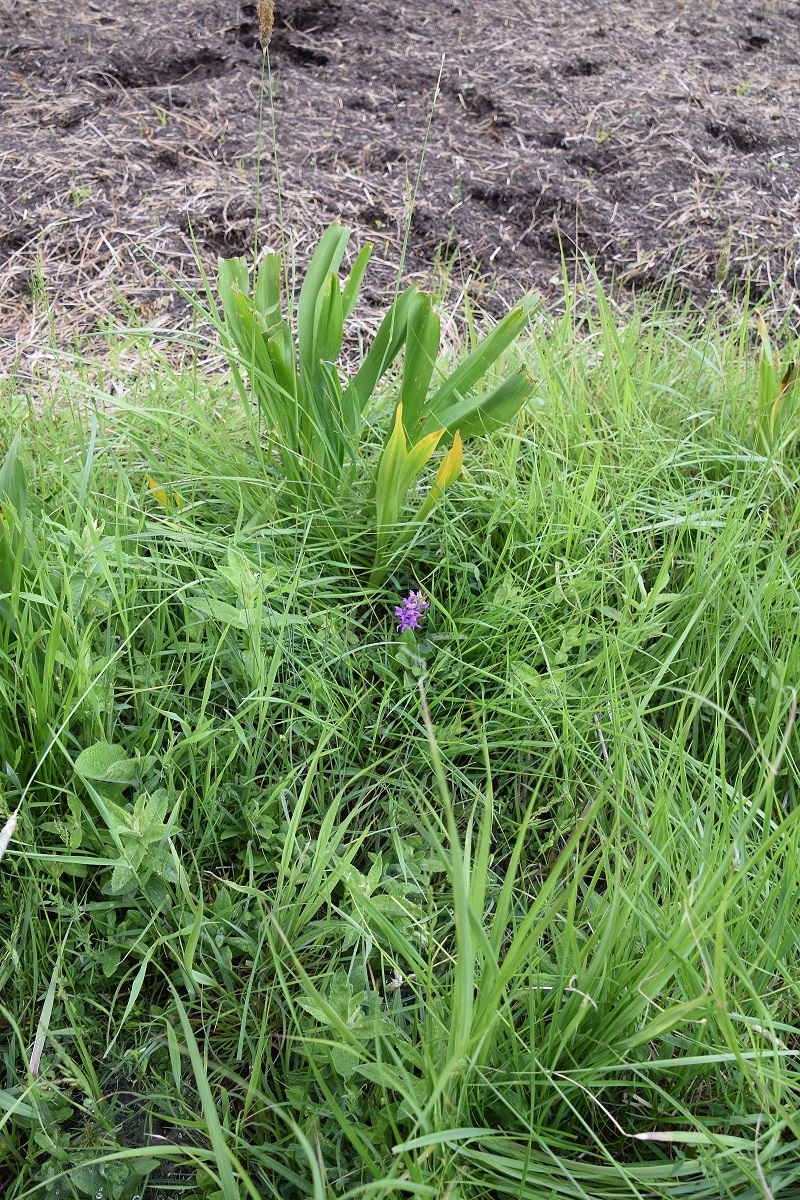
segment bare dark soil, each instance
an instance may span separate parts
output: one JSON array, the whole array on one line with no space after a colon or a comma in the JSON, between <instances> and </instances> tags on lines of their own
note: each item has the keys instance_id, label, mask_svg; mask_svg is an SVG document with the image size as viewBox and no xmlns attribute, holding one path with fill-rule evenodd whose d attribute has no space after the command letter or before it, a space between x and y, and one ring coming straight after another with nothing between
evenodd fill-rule
<instances>
[{"instance_id":1,"label":"bare dark soil","mask_svg":"<svg viewBox=\"0 0 800 1200\"><path fill-rule=\"evenodd\" d=\"M285 221L300 237L299 259L330 220L339 217L378 245L370 285L377 304L398 265L414 179L442 60L441 86L410 232L406 273L426 280L451 258L454 281L488 280L499 307L527 286L555 295L563 247L569 259L577 248L626 289L669 283L702 303L712 293L728 241L727 287L746 280L786 312L796 312L800 274L800 4L795 0L497 0L278 0L271 54ZM196 281L191 231L207 263L252 247L257 210L258 113L262 63L254 4L224 0L0 0L0 346L6 362L42 343L51 328L62 338L91 330L108 317L172 324L182 318L181 304L153 264L183 280ZM261 244L277 243L280 214L268 150L262 173L259 220Z\"/></svg>"}]
</instances>

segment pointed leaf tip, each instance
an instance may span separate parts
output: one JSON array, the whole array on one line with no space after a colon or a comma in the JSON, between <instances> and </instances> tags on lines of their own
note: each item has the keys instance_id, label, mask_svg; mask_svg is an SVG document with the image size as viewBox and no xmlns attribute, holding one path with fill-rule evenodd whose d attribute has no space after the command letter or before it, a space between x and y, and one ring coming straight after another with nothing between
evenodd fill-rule
<instances>
[{"instance_id":1,"label":"pointed leaf tip","mask_svg":"<svg viewBox=\"0 0 800 1200\"><path fill-rule=\"evenodd\" d=\"M463 465L463 445L460 432L456 431L453 443L445 455L437 472L435 484L442 492L453 483L460 473Z\"/></svg>"},{"instance_id":2,"label":"pointed leaf tip","mask_svg":"<svg viewBox=\"0 0 800 1200\"><path fill-rule=\"evenodd\" d=\"M153 498L165 507L169 507L169 501L166 492L152 477L148 476L147 478L149 490Z\"/></svg>"}]
</instances>

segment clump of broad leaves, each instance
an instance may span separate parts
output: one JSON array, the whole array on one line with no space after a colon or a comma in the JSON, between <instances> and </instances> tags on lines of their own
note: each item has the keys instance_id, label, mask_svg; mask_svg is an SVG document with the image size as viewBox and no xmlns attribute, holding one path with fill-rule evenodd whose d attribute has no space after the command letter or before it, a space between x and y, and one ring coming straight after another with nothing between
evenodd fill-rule
<instances>
[{"instance_id":1,"label":"clump of broad leaves","mask_svg":"<svg viewBox=\"0 0 800 1200\"><path fill-rule=\"evenodd\" d=\"M338 274L352 231L335 223L324 234L309 265L295 305L284 284L282 255L266 254L251 283L247 260L242 257L219 261L219 286L229 362L241 391L244 372L272 439L273 456L284 478L302 504L331 504L355 485L364 467L359 448L366 412L379 384L401 354L403 359L394 417L371 485L374 556L371 583L378 586L387 575L387 565L462 471L462 439L491 433L512 419L535 387L524 367L514 370L487 390L478 390L482 380L527 324L534 303L528 296L505 316L448 375L437 369L442 325L429 296L413 284L395 298L357 372L348 377L338 365L345 321L353 311L373 246L365 244L343 282ZM401 510L410 489L437 450L447 445L430 488L414 515L400 526Z\"/></svg>"}]
</instances>

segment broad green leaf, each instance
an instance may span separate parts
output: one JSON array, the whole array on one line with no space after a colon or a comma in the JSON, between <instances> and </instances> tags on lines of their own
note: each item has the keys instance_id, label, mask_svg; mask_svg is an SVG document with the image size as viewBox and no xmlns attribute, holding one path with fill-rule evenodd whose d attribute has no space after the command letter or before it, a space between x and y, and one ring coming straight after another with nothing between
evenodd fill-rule
<instances>
[{"instance_id":1,"label":"broad green leaf","mask_svg":"<svg viewBox=\"0 0 800 1200\"><path fill-rule=\"evenodd\" d=\"M359 410L363 411L373 394L379 380L391 366L406 338L408 317L411 306L418 291L416 285L412 285L397 298L382 321L373 343L356 375L352 379L348 390L354 393Z\"/></svg>"},{"instance_id":2,"label":"broad green leaf","mask_svg":"<svg viewBox=\"0 0 800 1200\"><path fill-rule=\"evenodd\" d=\"M356 447L361 429L362 421L362 410L355 390L349 384L343 390L340 383L339 390L339 401L338 405L343 427L348 433L348 437L351 447ZM336 367L330 368L336 373Z\"/></svg>"},{"instance_id":3,"label":"broad green leaf","mask_svg":"<svg viewBox=\"0 0 800 1200\"><path fill-rule=\"evenodd\" d=\"M760 313L755 313L757 330L761 341L755 423L760 449L769 454L776 449L783 433L787 415L791 417L794 408L793 397L800 373L800 365L791 358L782 363L779 349L773 346L766 326Z\"/></svg>"},{"instance_id":4,"label":"broad green leaf","mask_svg":"<svg viewBox=\"0 0 800 1200\"><path fill-rule=\"evenodd\" d=\"M75 1188L87 1196L94 1195L98 1187L103 1181L97 1165L77 1165L70 1170L70 1179Z\"/></svg>"},{"instance_id":5,"label":"broad green leaf","mask_svg":"<svg viewBox=\"0 0 800 1200\"><path fill-rule=\"evenodd\" d=\"M285 341L279 328L274 336L270 337L266 343L266 351L272 371L273 388L270 398L271 405L276 415L276 423L284 439L293 451L297 448L299 435L298 419L299 415L297 400L299 385L293 361L287 358Z\"/></svg>"},{"instance_id":6,"label":"broad green leaf","mask_svg":"<svg viewBox=\"0 0 800 1200\"><path fill-rule=\"evenodd\" d=\"M367 242L358 255L343 286L342 295L342 304L343 318L347 319L355 305L363 278L370 258L373 247L373 243Z\"/></svg>"},{"instance_id":7,"label":"broad green leaf","mask_svg":"<svg viewBox=\"0 0 800 1200\"><path fill-rule=\"evenodd\" d=\"M75 772L80 778L97 782L106 782L121 785L131 785L137 782L137 767L141 766L139 760L129 758L122 747L105 742L98 742L80 753L74 765Z\"/></svg>"},{"instance_id":8,"label":"broad green leaf","mask_svg":"<svg viewBox=\"0 0 800 1200\"><path fill-rule=\"evenodd\" d=\"M318 333L317 320L319 311L318 302L329 274L337 272L351 234L350 230L334 223L325 232L310 262L299 296L296 320L301 380L312 376L316 357L316 345Z\"/></svg>"},{"instance_id":9,"label":"broad green leaf","mask_svg":"<svg viewBox=\"0 0 800 1200\"><path fill-rule=\"evenodd\" d=\"M341 389L334 365L318 360L316 376L303 391L304 400L301 418L301 449L314 478L328 486L334 486L339 476L339 468L344 458L345 432L341 417Z\"/></svg>"},{"instance_id":10,"label":"broad green leaf","mask_svg":"<svg viewBox=\"0 0 800 1200\"><path fill-rule=\"evenodd\" d=\"M232 332L233 339L242 357L243 363L252 376L253 370L257 370L263 379L270 380L272 376L271 364L265 348L265 337L256 320L250 300L239 291L233 291L233 303L236 313L236 330ZM254 385L256 381L250 378Z\"/></svg>"},{"instance_id":11,"label":"broad green leaf","mask_svg":"<svg viewBox=\"0 0 800 1200\"><path fill-rule=\"evenodd\" d=\"M438 355L440 342L440 318L433 310L430 296L420 292L414 299L407 323L407 335L400 398L403 404L404 425L412 442L420 415L425 409L425 402Z\"/></svg>"},{"instance_id":12,"label":"broad green leaf","mask_svg":"<svg viewBox=\"0 0 800 1200\"><path fill-rule=\"evenodd\" d=\"M759 362L759 373L757 403L759 425L767 443L767 450L770 446L774 432L774 406L778 391L776 364L776 357L766 325L760 313L756 312L755 322L762 345Z\"/></svg>"},{"instance_id":13,"label":"broad green leaf","mask_svg":"<svg viewBox=\"0 0 800 1200\"><path fill-rule=\"evenodd\" d=\"M317 387L318 398L324 398L325 404L324 410L327 418L326 426L335 432L337 462L341 457L341 449L344 442L347 438L347 426L343 419L343 396L337 368L334 362L320 360Z\"/></svg>"},{"instance_id":14,"label":"broad green leaf","mask_svg":"<svg viewBox=\"0 0 800 1200\"><path fill-rule=\"evenodd\" d=\"M522 367L492 392L460 400L432 411L423 424L422 429L423 434L433 428L443 427L452 432L458 430L463 438L476 436L493 432L511 420L525 401L533 394L535 383Z\"/></svg>"},{"instance_id":15,"label":"broad green leaf","mask_svg":"<svg viewBox=\"0 0 800 1200\"><path fill-rule=\"evenodd\" d=\"M224 306L227 297L231 296L232 290L237 290L245 295L249 295L249 276L246 257L235 257L230 259L218 259L219 289Z\"/></svg>"},{"instance_id":16,"label":"broad green leaf","mask_svg":"<svg viewBox=\"0 0 800 1200\"><path fill-rule=\"evenodd\" d=\"M342 391L335 365L320 360L317 365L317 376L312 387L306 389L301 434L301 451L314 479L328 489L336 490L341 482L341 470L346 458L351 456L352 439L346 426L342 413Z\"/></svg>"},{"instance_id":17,"label":"broad green leaf","mask_svg":"<svg viewBox=\"0 0 800 1200\"><path fill-rule=\"evenodd\" d=\"M800 361L795 361L788 364L782 376L779 388L773 405L771 417L773 428L788 411L790 417L795 404L789 402L794 400L800 378Z\"/></svg>"},{"instance_id":18,"label":"broad green leaf","mask_svg":"<svg viewBox=\"0 0 800 1200\"><path fill-rule=\"evenodd\" d=\"M191 608L206 618L210 618L224 625L228 625L240 629L249 629L252 619L246 610L238 609L227 603L210 597L206 598L199 597L188 600Z\"/></svg>"},{"instance_id":19,"label":"broad green leaf","mask_svg":"<svg viewBox=\"0 0 800 1200\"><path fill-rule=\"evenodd\" d=\"M760 423L763 430L765 423L768 430L770 448L772 448L781 436L787 413L790 417L794 406L790 401L795 390L799 374L799 364L791 361L783 371L779 385L777 375L774 371L770 384L774 390L769 408L763 412ZM765 370L766 355L762 355L761 372Z\"/></svg>"},{"instance_id":20,"label":"broad green leaf","mask_svg":"<svg viewBox=\"0 0 800 1200\"><path fill-rule=\"evenodd\" d=\"M19 457L21 446L21 434L17 432L0 466L0 514L4 503L10 503L15 512L19 526L24 527L27 509L27 488L25 471Z\"/></svg>"},{"instance_id":21,"label":"broad green leaf","mask_svg":"<svg viewBox=\"0 0 800 1200\"><path fill-rule=\"evenodd\" d=\"M402 404L398 404L396 411L393 431L381 457L376 483L376 504L379 545L388 535L388 527L395 523L399 512L398 483L407 456L406 443L402 415Z\"/></svg>"},{"instance_id":22,"label":"broad green leaf","mask_svg":"<svg viewBox=\"0 0 800 1200\"><path fill-rule=\"evenodd\" d=\"M162 836L165 828L163 823L168 805L168 794L166 789L161 788L151 794L143 791L135 800L133 816L135 829L143 836L149 837Z\"/></svg>"},{"instance_id":23,"label":"broad green leaf","mask_svg":"<svg viewBox=\"0 0 800 1200\"><path fill-rule=\"evenodd\" d=\"M254 304L256 312L268 320L268 329L272 328L280 318L281 280L281 255L277 253L272 253L266 255L258 271L254 293ZM269 320L270 314L276 314L277 320Z\"/></svg>"},{"instance_id":24,"label":"broad green leaf","mask_svg":"<svg viewBox=\"0 0 800 1200\"><path fill-rule=\"evenodd\" d=\"M110 946L98 954L98 960L105 977L110 978L114 974L118 967L122 954L121 948L116 946Z\"/></svg>"},{"instance_id":25,"label":"broad green leaf","mask_svg":"<svg viewBox=\"0 0 800 1200\"><path fill-rule=\"evenodd\" d=\"M187 600L188 606L206 620L213 620L222 625L226 625L251 632L254 624L254 614L252 610L238 609L227 603L212 597L192 597ZM301 625L307 623L309 617L305 614L288 614L274 611L266 606L262 606L259 618L264 630L278 630L287 625Z\"/></svg>"},{"instance_id":26,"label":"broad green leaf","mask_svg":"<svg viewBox=\"0 0 800 1200\"><path fill-rule=\"evenodd\" d=\"M128 1161L130 1168L136 1176L142 1177L156 1170L160 1166L160 1162L157 1158L136 1157Z\"/></svg>"},{"instance_id":27,"label":"broad green leaf","mask_svg":"<svg viewBox=\"0 0 800 1200\"><path fill-rule=\"evenodd\" d=\"M440 387L426 406L426 411L431 414L440 414L457 402L463 400L471 389L522 331L533 307L533 299L528 298L509 313L478 345Z\"/></svg>"},{"instance_id":28,"label":"broad green leaf","mask_svg":"<svg viewBox=\"0 0 800 1200\"><path fill-rule=\"evenodd\" d=\"M296 400L297 382L294 370L294 348L286 349L286 323L281 321L273 329L273 335L268 339L258 326L249 301L236 290L233 294L233 304L236 314L236 331L231 330L232 337L250 378L250 382L269 428L279 430L283 441L293 450L297 443L297 405Z\"/></svg>"},{"instance_id":29,"label":"broad green leaf","mask_svg":"<svg viewBox=\"0 0 800 1200\"><path fill-rule=\"evenodd\" d=\"M383 1091L390 1088L403 1095L408 1089L408 1083L397 1070L385 1062L378 1063L361 1063L356 1069L358 1075L378 1085Z\"/></svg>"},{"instance_id":30,"label":"broad green leaf","mask_svg":"<svg viewBox=\"0 0 800 1200\"><path fill-rule=\"evenodd\" d=\"M27 508L27 491L25 471L19 459L21 435L17 433L0 467L0 593L11 593L14 583L27 559L25 532L25 524ZM6 605L0 603L0 620L3 616Z\"/></svg>"},{"instance_id":31,"label":"broad green leaf","mask_svg":"<svg viewBox=\"0 0 800 1200\"><path fill-rule=\"evenodd\" d=\"M766 324L760 312L755 312L755 322L758 334L762 344L762 351L767 357L777 365L779 360L776 350L773 347Z\"/></svg>"},{"instance_id":32,"label":"broad green leaf","mask_svg":"<svg viewBox=\"0 0 800 1200\"><path fill-rule=\"evenodd\" d=\"M239 368L244 365L260 409L275 438L271 448L280 454L283 473L292 486L316 482L331 492L340 491L358 462L358 442L364 410L381 379L406 347L398 405L404 421L403 440L394 427L380 463L376 485L380 544L386 541L388 527L396 520L406 492L429 459L444 429L463 437L492 431L510 420L532 390L531 381L520 371L484 396L470 397L475 386L524 327L534 302L529 297L496 326L428 399L439 351L441 324L429 297L413 286L396 296L355 376L344 384L337 365L342 346L344 322L353 309L373 248L368 242L359 252L343 286L337 276L352 232L335 222L323 235L307 268L294 314L294 326L281 316L282 262L280 254L267 254L255 275L251 300L246 259L219 260L219 286L226 331L238 355L228 354L240 395L247 402ZM445 457L430 494L434 501L461 469L460 446Z\"/></svg>"},{"instance_id":33,"label":"broad green leaf","mask_svg":"<svg viewBox=\"0 0 800 1200\"><path fill-rule=\"evenodd\" d=\"M283 361L292 375L296 377L297 366L296 361L296 352L290 325L284 318L272 329L267 340L275 343L279 350Z\"/></svg>"},{"instance_id":34,"label":"broad green leaf","mask_svg":"<svg viewBox=\"0 0 800 1200\"><path fill-rule=\"evenodd\" d=\"M120 862L115 866L108 884L104 890L107 895L119 895L131 890L137 885L137 873L127 862Z\"/></svg>"},{"instance_id":35,"label":"broad green leaf","mask_svg":"<svg viewBox=\"0 0 800 1200\"><path fill-rule=\"evenodd\" d=\"M770 415L778 389L776 372L770 355L762 350L760 357L758 391L757 403L759 412L767 420Z\"/></svg>"},{"instance_id":36,"label":"broad green leaf","mask_svg":"<svg viewBox=\"0 0 800 1200\"><path fill-rule=\"evenodd\" d=\"M249 293L249 279L246 259L242 257L228 259L218 259L218 289L222 304L226 325L234 341L238 346L240 330L236 300L237 293L246 297Z\"/></svg>"},{"instance_id":37,"label":"broad green leaf","mask_svg":"<svg viewBox=\"0 0 800 1200\"><path fill-rule=\"evenodd\" d=\"M322 362L333 363L338 359L341 349L343 337L343 309L341 289L338 278L332 271L328 276L319 298L316 319L317 329L316 358Z\"/></svg>"}]
</instances>

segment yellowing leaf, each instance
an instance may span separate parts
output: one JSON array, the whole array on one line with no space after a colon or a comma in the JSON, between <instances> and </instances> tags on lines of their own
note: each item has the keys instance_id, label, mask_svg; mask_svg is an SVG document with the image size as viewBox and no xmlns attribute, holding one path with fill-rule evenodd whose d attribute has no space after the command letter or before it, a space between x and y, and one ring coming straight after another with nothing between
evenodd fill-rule
<instances>
[{"instance_id":1,"label":"yellowing leaf","mask_svg":"<svg viewBox=\"0 0 800 1200\"><path fill-rule=\"evenodd\" d=\"M152 497L165 507L171 507L165 490L161 487L148 475L148 484Z\"/></svg>"},{"instance_id":2,"label":"yellowing leaf","mask_svg":"<svg viewBox=\"0 0 800 1200\"><path fill-rule=\"evenodd\" d=\"M457 430L452 445L444 457L438 469L434 485L442 492L453 483L460 473L463 466L463 446L460 434Z\"/></svg>"},{"instance_id":3,"label":"yellowing leaf","mask_svg":"<svg viewBox=\"0 0 800 1200\"><path fill-rule=\"evenodd\" d=\"M407 454L398 481L398 497L401 501L413 481L421 471L432 455L445 431L444 429L439 429L421 439Z\"/></svg>"},{"instance_id":4,"label":"yellowing leaf","mask_svg":"<svg viewBox=\"0 0 800 1200\"><path fill-rule=\"evenodd\" d=\"M463 468L463 446L461 437L457 430L454 439L453 444L447 452L438 469L435 481L417 514L416 521L421 522L426 518L445 491L456 478Z\"/></svg>"},{"instance_id":5,"label":"yellowing leaf","mask_svg":"<svg viewBox=\"0 0 800 1200\"><path fill-rule=\"evenodd\" d=\"M149 476L147 477L149 490L154 499L165 508L183 508L185 503L179 493L173 492L170 498L164 488L157 484L153 478Z\"/></svg>"}]
</instances>

